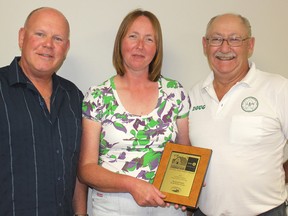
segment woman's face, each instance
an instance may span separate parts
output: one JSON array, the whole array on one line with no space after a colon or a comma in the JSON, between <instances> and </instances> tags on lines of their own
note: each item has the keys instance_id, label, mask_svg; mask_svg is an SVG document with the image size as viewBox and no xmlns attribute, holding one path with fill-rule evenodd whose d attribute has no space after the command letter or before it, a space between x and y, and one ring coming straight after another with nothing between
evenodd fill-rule
<instances>
[{"instance_id":1,"label":"woman's face","mask_svg":"<svg viewBox=\"0 0 288 216\"><path fill-rule=\"evenodd\" d=\"M123 58L123 63L126 71L139 72L143 72L143 71L148 73L149 69L149 65L155 56L157 43L156 42L156 38L154 29L150 21L147 17L143 16L139 16L132 24L128 30L122 41L121 51Z\"/></svg>"}]
</instances>

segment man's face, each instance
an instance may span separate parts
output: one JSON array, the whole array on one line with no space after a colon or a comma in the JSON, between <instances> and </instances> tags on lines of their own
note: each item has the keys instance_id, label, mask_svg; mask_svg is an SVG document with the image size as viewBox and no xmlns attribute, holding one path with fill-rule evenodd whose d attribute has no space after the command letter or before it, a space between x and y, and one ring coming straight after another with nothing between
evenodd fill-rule
<instances>
[{"instance_id":1,"label":"man's face","mask_svg":"<svg viewBox=\"0 0 288 216\"><path fill-rule=\"evenodd\" d=\"M58 70L61 66L66 57L70 45L69 38L69 28L68 24L63 16L56 11L49 9L41 9L43 10L36 11L30 18L26 24L25 27L20 29L19 34L19 46L22 51L21 61L21 65L23 69L26 74L42 76L43 75L51 75Z\"/></svg>"},{"instance_id":2,"label":"man's face","mask_svg":"<svg viewBox=\"0 0 288 216\"><path fill-rule=\"evenodd\" d=\"M204 53L207 57L210 66L216 77L217 76L224 76L228 74L236 76L240 74L248 71L249 67L248 58L252 55L254 46L254 38L249 38L248 31L245 26L242 22L240 18L234 15L227 14L216 18L210 27L207 31L206 36L202 40ZM241 45L235 47L228 44L226 40L219 46L213 46L206 38L211 38L215 39L220 38L228 39L229 38L233 39L234 38L241 39Z\"/></svg>"}]
</instances>

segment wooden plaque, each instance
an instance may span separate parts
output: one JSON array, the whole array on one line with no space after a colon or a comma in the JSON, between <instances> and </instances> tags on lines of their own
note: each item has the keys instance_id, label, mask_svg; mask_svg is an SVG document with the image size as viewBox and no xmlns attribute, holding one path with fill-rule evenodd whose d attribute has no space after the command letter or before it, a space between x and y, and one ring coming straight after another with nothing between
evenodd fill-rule
<instances>
[{"instance_id":1,"label":"wooden plaque","mask_svg":"<svg viewBox=\"0 0 288 216\"><path fill-rule=\"evenodd\" d=\"M209 149L191 146L187 146L173 143L167 143L164 149L156 175L153 184L156 187L164 194L166 195L165 201L189 207L196 208L198 200L203 184L205 176L209 163L212 152L211 148Z\"/></svg>"}]
</instances>

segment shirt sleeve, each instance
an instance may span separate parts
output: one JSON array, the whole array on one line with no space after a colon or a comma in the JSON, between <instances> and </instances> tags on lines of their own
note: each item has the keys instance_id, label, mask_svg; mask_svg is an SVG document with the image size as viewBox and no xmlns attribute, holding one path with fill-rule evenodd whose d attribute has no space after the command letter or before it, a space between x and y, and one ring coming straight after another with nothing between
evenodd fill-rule
<instances>
[{"instance_id":1,"label":"shirt sleeve","mask_svg":"<svg viewBox=\"0 0 288 216\"><path fill-rule=\"evenodd\" d=\"M98 87L93 86L89 88L84 97L84 99L82 105L82 117L85 118L95 121L100 122L102 118L103 112L102 107L103 109L103 94L100 88Z\"/></svg>"},{"instance_id":2,"label":"shirt sleeve","mask_svg":"<svg viewBox=\"0 0 288 216\"><path fill-rule=\"evenodd\" d=\"M187 92L179 82L177 81L165 78L163 79L166 80L162 82L165 82L161 85L165 84L164 85L168 94L172 94L174 95L175 103L177 107L177 119L184 118L188 116L190 108L191 108L190 100Z\"/></svg>"}]
</instances>

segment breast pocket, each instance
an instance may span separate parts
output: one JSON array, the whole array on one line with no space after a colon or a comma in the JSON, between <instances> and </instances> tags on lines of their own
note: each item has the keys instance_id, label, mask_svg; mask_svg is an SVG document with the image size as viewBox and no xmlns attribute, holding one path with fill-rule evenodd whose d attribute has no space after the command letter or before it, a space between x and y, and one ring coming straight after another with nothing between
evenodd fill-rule
<instances>
[{"instance_id":1,"label":"breast pocket","mask_svg":"<svg viewBox=\"0 0 288 216\"><path fill-rule=\"evenodd\" d=\"M259 116L234 116L232 119L231 123L230 132L230 140L232 144L243 145L259 144L261 142L261 138L263 135L263 117Z\"/></svg>"}]
</instances>

